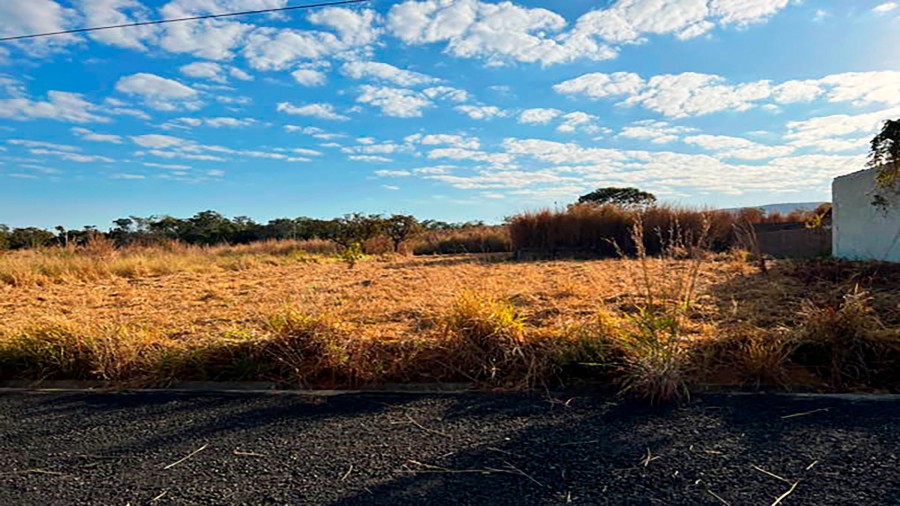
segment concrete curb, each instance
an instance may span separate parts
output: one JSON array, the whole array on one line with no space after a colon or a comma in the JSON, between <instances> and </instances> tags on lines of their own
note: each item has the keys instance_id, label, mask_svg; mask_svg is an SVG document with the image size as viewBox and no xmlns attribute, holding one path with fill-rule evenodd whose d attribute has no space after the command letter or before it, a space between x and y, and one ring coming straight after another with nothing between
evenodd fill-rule
<instances>
[{"instance_id":1,"label":"concrete curb","mask_svg":"<svg viewBox=\"0 0 900 506\"><path fill-rule=\"evenodd\" d=\"M489 390L481 389L472 383L433 384L427 383L399 384L388 384L352 389L287 389L270 382L178 382L166 387L135 388L98 381L49 380L45 381L0 381L0 393L154 393L248 395L274 395L316 397L329 397L358 394L404 394L443 395L473 393L493 393ZM692 392L692 396L777 396L800 400L827 399L861 402L900 402L900 394L858 393L783 392L773 391L745 391L723 387L711 388L707 386ZM584 392L584 388L577 391Z\"/></svg>"},{"instance_id":2,"label":"concrete curb","mask_svg":"<svg viewBox=\"0 0 900 506\"><path fill-rule=\"evenodd\" d=\"M178 382L165 387L130 387L126 385L95 381L49 380L47 381L0 381L0 393L30 392L35 393L184 393L279 395L312 396L324 397L363 393L412 394L454 394L483 391L476 388L475 384L463 383L439 384L389 384L363 387L356 389L294 389L279 387L277 383L265 382Z\"/></svg>"}]
</instances>

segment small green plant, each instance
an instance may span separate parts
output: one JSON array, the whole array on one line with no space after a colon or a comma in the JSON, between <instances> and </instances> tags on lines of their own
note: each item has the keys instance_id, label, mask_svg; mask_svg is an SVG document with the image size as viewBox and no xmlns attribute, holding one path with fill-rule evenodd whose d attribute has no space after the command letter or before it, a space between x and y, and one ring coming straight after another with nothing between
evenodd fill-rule
<instances>
[{"instance_id":1,"label":"small green plant","mask_svg":"<svg viewBox=\"0 0 900 506\"><path fill-rule=\"evenodd\" d=\"M359 242L354 242L349 245L340 251L339 256L348 266L350 268L355 267L356 263L366 257Z\"/></svg>"}]
</instances>

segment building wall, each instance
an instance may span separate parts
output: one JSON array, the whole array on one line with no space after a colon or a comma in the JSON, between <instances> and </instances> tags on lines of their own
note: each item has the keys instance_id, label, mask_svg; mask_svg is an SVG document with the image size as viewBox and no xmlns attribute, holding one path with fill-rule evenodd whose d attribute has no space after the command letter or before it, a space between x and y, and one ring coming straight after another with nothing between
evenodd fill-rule
<instances>
[{"instance_id":1,"label":"building wall","mask_svg":"<svg viewBox=\"0 0 900 506\"><path fill-rule=\"evenodd\" d=\"M874 260L900 262L900 196L887 194L890 205L886 213L872 204L875 181L875 170L865 170L836 178L833 182L833 256L841 258L860 260Z\"/></svg>"},{"instance_id":2,"label":"building wall","mask_svg":"<svg viewBox=\"0 0 900 506\"><path fill-rule=\"evenodd\" d=\"M830 228L807 229L804 222L790 224L762 224L755 227L757 240L761 253L778 258L815 258L831 256L832 248L832 232ZM765 225L782 225L767 230ZM787 227L783 225L793 225L793 227Z\"/></svg>"}]
</instances>

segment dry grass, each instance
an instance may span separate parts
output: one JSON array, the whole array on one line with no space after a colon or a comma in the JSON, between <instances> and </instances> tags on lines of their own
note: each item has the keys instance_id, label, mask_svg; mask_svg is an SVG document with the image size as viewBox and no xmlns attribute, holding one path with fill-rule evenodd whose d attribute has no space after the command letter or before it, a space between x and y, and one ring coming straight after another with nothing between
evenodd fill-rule
<instances>
[{"instance_id":1,"label":"dry grass","mask_svg":"<svg viewBox=\"0 0 900 506\"><path fill-rule=\"evenodd\" d=\"M413 252L418 255L437 254L495 253L511 251L510 237L508 228L504 226L481 226L452 230L432 231L422 234L413 240L410 245Z\"/></svg>"},{"instance_id":2,"label":"dry grass","mask_svg":"<svg viewBox=\"0 0 900 506\"><path fill-rule=\"evenodd\" d=\"M328 241L269 241L237 246L200 247L173 242L158 246L133 246L117 249L107 240L101 238L90 241L86 247L52 248L4 252L0 252L0 283L16 286L41 285L57 282L94 282L115 277L134 279L169 275L177 273L206 273L219 270L239 271L253 268L261 264L293 263L299 261L320 261L325 258L321 255L337 253L336 247Z\"/></svg>"},{"instance_id":3,"label":"dry grass","mask_svg":"<svg viewBox=\"0 0 900 506\"><path fill-rule=\"evenodd\" d=\"M734 212L667 205L628 209L612 205L585 205L570 206L563 210L544 210L517 215L509 222L509 232L513 249L537 251L552 257L570 252L585 252L610 257L622 252L632 255L636 253L639 244L651 255L661 254L676 238L695 240L704 235L710 249L721 252L741 245L737 226L763 222L807 221L814 213L795 212L784 215L776 213L766 216L754 208ZM639 220L642 224L642 233L639 242L633 239L633 227Z\"/></svg>"},{"instance_id":4,"label":"dry grass","mask_svg":"<svg viewBox=\"0 0 900 506\"><path fill-rule=\"evenodd\" d=\"M592 364L636 394L659 399L678 395L688 382L783 384L809 383L825 388L864 388L868 385L896 388L900 310L897 267L873 270L857 264L775 263L769 275L761 275L739 255L711 255L698 262L689 248L660 258L514 263L479 255L434 257L370 256L351 269L331 257L308 253L301 244L266 243L232 248L196 248L173 245L155 249L19 252L0 256L0 351L0 378L82 378L141 384L162 384L177 380L271 380L294 385L329 387L398 381L476 381L510 388L565 382L571 364ZM854 295L857 283L866 295Z\"/></svg>"}]
</instances>

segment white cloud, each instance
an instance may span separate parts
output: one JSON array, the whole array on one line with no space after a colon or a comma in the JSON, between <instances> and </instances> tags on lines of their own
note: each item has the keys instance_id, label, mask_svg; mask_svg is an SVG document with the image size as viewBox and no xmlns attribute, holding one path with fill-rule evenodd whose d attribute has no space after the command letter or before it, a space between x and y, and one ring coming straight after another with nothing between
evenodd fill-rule
<instances>
[{"instance_id":1,"label":"white cloud","mask_svg":"<svg viewBox=\"0 0 900 506\"><path fill-rule=\"evenodd\" d=\"M163 32L159 44L164 50L175 53L185 53L211 60L231 60L235 55L235 51L246 42L246 36L256 27L232 20L201 20L184 23L174 23L163 25ZM160 17L167 19L197 16L242 10L253 10L285 6L286 0L245 0L240 2L233 0L171 0L160 9Z\"/></svg>"},{"instance_id":2,"label":"white cloud","mask_svg":"<svg viewBox=\"0 0 900 506\"><path fill-rule=\"evenodd\" d=\"M431 150L428 155L428 159L437 159L444 158L456 160L469 160L479 162L485 162L495 167L502 167L510 165L514 159L508 153L490 153L482 151L453 147L451 148L439 148Z\"/></svg>"},{"instance_id":3,"label":"white cloud","mask_svg":"<svg viewBox=\"0 0 900 506\"><path fill-rule=\"evenodd\" d=\"M446 43L445 51L459 57L476 57L486 59L489 65L503 64L507 61L536 62L547 65L572 61L580 58L599 60L614 58L618 51L611 46L624 43L643 43L646 34L671 34L680 39L693 38L708 32L718 25L744 25L764 21L788 5L788 0L618 0L608 8L591 11L579 17L569 30L563 17L549 10L524 8L509 2L495 4L472 0L411 0L392 6L388 16L388 28L392 34L409 44Z\"/></svg>"},{"instance_id":4,"label":"white cloud","mask_svg":"<svg viewBox=\"0 0 900 506\"><path fill-rule=\"evenodd\" d=\"M436 165L438 166L418 167L420 168L413 169L413 173L418 174L432 175L439 174L447 174L457 167L456 166L450 165Z\"/></svg>"},{"instance_id":5,"label":"white cloud","mask_svg":"<svg viewBox=\"0 0 900 506\"><path fill-rule=\"evenodd\" d=\"M116 85L116 90L122 93L140 96L149 107L162 111L189 110L199 109L202 104L197 100L198 92L190 87L173 80L147 73L139 73L120 78Z\"/></svg>"},{"instance_id":6,"label":"white cloud","mask_svg":"<svg viewBox=\"0 0 900 506\"><path fill-rule=\"evenodd\" d=\"M370 10L359 11L337 8L330 8L314 11L309 17L309 21L333 28L338 34L319 31L283 30L269 28L258 28L249 35L243 53L253 67L262 70L278 70L286 68L301 60L314 61L334 56L355 56L368 53L368 46L376 41L379 31L374 25L377 16Z\"/></svg>"},{"instance_id":7,"label":"white cloud","mask_svg":"<svg viewBox=\"0 0 900 506\"><path fill-rule=\"evenodd\" d=\"M761 81L737 85L727 84L725 78L714 75L694 73L684 73L677 75L665 75L655 76L648 80L645 89L627 99L626 104L638 104L667 116L678 118L702 115L724 110L744 111L753 107L754 102L768 98L771 94L771 87L768 81Z\"/></svg>"},{"instance_id":8,"label":"white cloud","mask_svg":"<svg viewBox=\"0 0 900 506\"><path fill-rule=\"evenodd\" d=\"M438 79L424 74L403 69L394 66L386 63L366 61L352 61L344 64L341 70L343 74L354 79L377 79L390 82L397 85L405 87L432 84L438 82Z\"/></svg>"},{"instance_id":9,"label":"white cloud","mask_svg":"<svg viewBox=\"0 0 900 506\"><path fill-rule=\"evenodd\" d=\"M341 150L346 153L363 154L392 154L409 150L407 146L391 142L375 144L367 144L345 147Z\"/></svg>"},{"instance_id":10,"label":"white cloud","mask_svg":"<svg viewBox=\"0 0 900 506\"><path fill-rule=\"evenodd\" d=\"M251 66L260 70L282 70L291 66L301 60L313 61L329 57L346 48L332 33L312 31L280 30L269 28L263 28L255 31L248 36L244 54Z\"/></svg>"},{"instance_id":11,"label":"white cloud","mask_svg":"<svg viewBox=\"0 0 900 506\"><path fill-rule=\"evenodd\" d=\"M5 142L11 145L15 145L30 148L44 148L59 151L63 151L74 152L81 151L81 148L74 146L47 142L22 139L12 139Z\"/></svg>"},{"instance_id":12,"label":"white cloud","mask_svg":"<svg viewBox=\"0 0 900 506\"><path fill-rule=\"evenodd\" d=\"M309 156L320 156L324 154L321 151L304 148L288 148L284 149L276 149L276 151L287 151L298 155Z\"/></svg>"},{"instance_id":13,"label":"white cloud","mask_svg":"<svg viewBox=\"0 0 900 506\"><path fill-rule=\"evenodd\" d=\"M890 1L885 3L880 4L871 10L879 14L885 14L895 10L900 6L897 2Z\"/></svg>"},{"instance_id":14,"label":"white cloud","mask_svg":"<svg viewBox=\"0 0 900 506\"><path fill-rule=\"evenodd\" d=\"M773 97L775 102L781 104L787 104L801 102L811 102L820 96L824 91L818 81L814 80L807 80L803 81L789 81L773 87L772 90Z\"/></svg>"},{"instance_id":15,"label":"white cloud","mask_svg":"<svg viewBox=\"0 0 900 506\"><path fill-rule=\"evenodd\" d=\"M663 144L672 142L678 140L681 134L693 132L695 129L687 127L672 125L664 121L644 120L635 122L621 130L618 135L619 137L648 140L655 144Z\"/></svg>"},{"instance_id":16,"label":"white cloud","mask_svg":"<svg viewBox=\"0 0 900 506\"><path fill-rule=\"evenodd\" d=\"M32 154L58 157L65 160L83 163L101 162L110 163L117 161L106 156L94 155L86 155L78 153L73 153L69 151L63 151L39 148L29 150Z\"/></svg>"},{"instance_id":17,"label":"white cloud","mask_svg":"<svg viewBox=\"0 0 900 506\"><path fill-rule=\"evenodd\" d=\"M581 94L593 98L621 95L632 95L644 88L645 84L643 79L637 74L626 72L617 72L612 74L596 73L588 73L573 79L562 82L552 87L557 93L569 95Z\"/></svg>"},{"instance_id":18,"label":"white cloud","mask_svg":"<svg viewBox=\"0 0 900 506\"><path fill-rule=\"evenodd\" d=\"M379 177L405 177L413 175L411 172L403 170L377 170L373 173Z\"/></svg>"},{"instance_id":19,"label":"white cloud","mask_svg":"<svg viewBox=\"0 0 900 506\"><path fill-rule=\"evenodd\" d=\"M117 144L121 144L123 142L122 137L118 135L97 133L87 129L78 127L75 127L70 130L82 139L84 140L96 142L105 142Z\"/></svg>"},{"instance_id":20,"label":"white cloud","mask_svg":"<svg viewBox=\"0 0 900 506\"><path fill-rule=\"evenodd\" d=\"M182 117L173 119L161 125L161 128L168 130L173 129L188 129L203 126L207 126L213 128L239 128L251 126L259 124L257 120L250 118L218 117Z\"/></svg>"},{"instance_id":21,"label":"white cloud","mask_svg":"<svg viewBox=\"0 0 900 506\"><path fill-rule=\"evenodd\" d=\"M394 161L389 158L383 156L373 155L350 155L347 159L354 161L359 161L377 163L386 163Z\"/></svg>"},{"instance_id":22,"label":"white cloud","mask_svg":"<svg viewBox=\"0 0 900 506\"><path fill-rule=\"evenodd\" d=\"M188 170L192 168L191 166L179 164L166 164L147 162L141 164L148 167L168 169L171 170Z\"/></svg>"},{"instance_id":23,"label":"white cloud","mask_svg":"<svg viewBox=\"0 0 900 506\"><path fill-rule=\"evenodd\" d=\"M18 80L8 76L0 74L0 88L7 97L22 97L26 96L25 86Z\"/></svg>"},{"instance_id":24,"label":"white cloud","mask_svg":"<svg viewBox=\"0 0 900 506\"><path fill-rule=\"evenodd\" d=\"M236 67L230 67L229 70L229 75L234 78L239 80L246 81L251 81L254 79L252 75L243 70Z\"/></svg>"},{"instance_id":25,"label":"white cloud","mask_svg":"<svg viewBox=\"0 0 900 506\"><path fill-rule=\"evenodd\" d=\"M788 5L789 0L754 0L749 2L745 0L712 0L710 3L710 15L720 18L721 22L725 24L733 23L740 24L744 24L764 21Z\"/></svg>"},{"instance_id":26,"label":"white cloud","mask_svg":"<svg viewBox=\"0 0 900 506\"><path fill-rule=\"evenodd\" d=\"M84 99L82 94L58 91L47 91L47 101L33 100L21 97L17 98L0 99L0 117L19 121L35 119L50 119L75 123L108 122L108 118L95 114L100 108Z\"/></svg>"},{"instance_id":27,"label":"white cloud","mask_svg":"<svg viewBox=\"0 0 900 506\"><path fill-rule=\"evenodd\" d=\"M586 148L574 143L562 143L538 139L511 139L504 140L504 152L519 157L527 157L550 166L538 170L542 175L548 173L562 177L562 181L589 188L604 185L620 185L638 186L653 191L661 189L668 193L689 195L701 192L714 192L734 195L750 191L778 192L793 191L826 190L834 176L856 170L864 166L865 156L816 155L780 156L761 164L729 163L724 161L727 155L718 152L713 155L676 153L668 151L650 151L601 148ZM720 138L703 140L708 145L731 149L741 149L749 144L740 140ZM498 183L499 185L513 186L521 184L521 178ZM469 177L462 175L456 183L465 183Z\"/></svg>"},{"instance_id":28,"label":"white cloud","mask_svg":"<svg viewBox=\"0 0 900 506\"><path fill-rule=\"evenodd\" d=\"M475 137L453 134L413 134L404 138L404 141L409 144L434 145L447 145L460 148L476 150L481 147L479 139Z\"/></svg>"},{"instance_id":29,"label":"white cloud","mask_svg":"<svg viewBox=\"0 0 900 506\"><path fill-rule=\"evenodd\" d=\"M374 43L380 33L380 29L375 27L377 16L372 9L358 10L343 8L330 7L313 11L307 18L313 23L330 27L336 31L341 41L349 46L363 46Z\"/></svg>"},{"instance_id":30,"label":"white cloud","mask_svg":"<svg viewBox=\"0 0 900 506\"><path fill-rule=\"evenodd\" d=\"M446 86L434 86L422 90L422 93L427 97L433 99L444 99L456 102L465 102L469 100L469 94L464 90Z\"/></svg>"},{"instance_id":31,"label":"white cloud","mask_svg":"<svg viewBox=\"0 0 900 506\"><path fill-rule=\"evenodd\" d=\"M346 137L346 135L344 134L329 132L317 127L302 127L294 125L285 125L284 127L285 131L293 133L298 132L308 135L318 139L328 140Z\"/></svg>"},{"instance_id":32,"label":"white cloud","mask_svg":"<svg viewBox=\"0 0 900 506\"><path fill-rule=\"evenodd\" d=\"M878 103L889 105L900 105L900 71L882 71L878 72L865 72L845 73L826 76L820 80L823 85L830 88L827 96L828 102L849 102L857 106L863 106Z\"/></svg>"},{"instance_id":33,"label":"white cloud","mask_svg":"<svg viewBox=\"0 0 900 506\"><path fill-rule=\"evenodd\" d=\"M327 78L326 74L320 71L312 69L298 69L291 73L296 82L305 86L319 86L323 85L327 82Z\"/></svg>"},{"instance_id":34,"label":"white cloud","mask_svg":"<svg viewBox=\"0 0 900 506\"><path fill-rule=\"evenodd\" d=\"M137 144L142 147L158 149L159 148L167 148L177 146L182 146L188 144L190 141L177 137L157 134L145 134L147 135L131 136L130 139Z\"/></svg>"},{"instance_id":35,"label":"white cloud","mask_svg":"<svg viewBox=\"0 0 900 506\"><path fill-rule=\"evenodd\" d=\"M487 120L499 117L503 117L507 115L507 112L495 106L489 106L461 105L455 107L456 110L469 116L470 118L478 120Z\"/></svg>"},{"instance_id":36,"label":"white cloud","mask_svg":"<svg viewBox=\"0 0 900 506\"><path fill-rule=\"evenodd\" d=\"M161 158L172 159L176 158L181 159L203 161L216 161L220 162L227 161L223 157L205 154L199 154L177 151L167 151L159 149L151 149L146 152L138 152L135 154L140 156L147 154Z\"/></svg>"},{"instance_id":37,"label":"white cloud","mask_svg":"<svg viewBox=\"0 0 900 506\"><path fill-rule=\"evenodd\" d=\"M562 114L564 113L558 109L548 108L533 108L531 109L527 109L521 112L518 118L519 123L532 124L546 124Z\"/></svg>"},{"instance_id":38,"label":"white cloud","mask_svg":"<svg viewBox=\"0 0 900 506\"><path fill-rule=\"evenodd\" d=\"M591 73L555 85L554 90L562 94L577 94L595 98L614 96L625 96L623 105L640 105L669 117L679 118L702 115L727 110L744 111L760 105L770 108L775 107L768 100L781 104L811 101L823 95L828 102L850 102L857 107L878 103L890 105L900 105L900 71L875 71L829 75L817 80L789 81L779 84L774 84L767 80L733 84L721 76L688 72L675 75L657 75L645 81L635 74L620 73L616 74Z\"/></svg>"},{"instance_id":39,"label":"white cloud","mask_svg":"<svg viewBox=\"0 0 900 506\"><path fill-rule=\"evenodd\" d=\"M179 67L181 73L189 77L210 79L215 82L224 83L228 81L225 71L222 65L212 62L196 62Z\"/></svg>"},{"instance_id":40,"label":"white cloud","mask_svg":"<svg viewBox=\"0 0 900 506\"><path fill-rule=\"evenodd\" d=\"M316 117L323 119L344 121L349 119L349 117L337 113L332 105L327 103L316 103L297 106L291 104L287 102L282 102L277 105L277 111L293 115Z\"/></svg>"},{"instance_id":41,"label":"white cloud","mask_svg":"<svg viewBox=\"0 0 900 506\"><path fill-rule=\"evenodd\" d=\"M53 0L30 0L26 1L0 1L0 37L8 37L39 33L63 31L72 27L77 20L78 16L76 10L65 8ZM40 55L78 41L78 37L74 35L61 35L57 36L18 42L12 44L31 54Z\"/></svg>"},{"instance_id":42,"label":"white cloud","mask_svg":"<svg viewBox=\"0 0 900 506\"><path fill-rule=\"evenodd\" d=\"M421 117L423 109L434 105L427 97L416 91L407 89L386 87L378 87L370 85L364 85L360 88L361 93L357 98L357 102L379 107L385 115L404 118Z\"/></svg>"},{"instance_id":43,"label":"white cloud","mask_svg":"<svg viewBox=\"0 0 900 506\"><path fill-rule=\"evenodd\" d=\"M152 12L136 0L75 0L75 5L79 7L84 16L84 26L106 26L126 24L151 20ZM159 26L148 25L91 32L88 36L95 41L120 47L143 51L147 50L147 45L158 42L159 36L161 30Z\"/></svg>"},{"instance_id":44,"label":"white cloud","mask_svg":"<svg viewBox=\"0 0 900 506\"><path fill-rule=\"evenodd\" d=\"M472 0L461 0L454 2L442 0L409 1L393 6L388 14L388 27L392 34L411 44L447 42L446 51L458 57L477 57L487 59L489 63L501 63L507 60L548 64L558 63L584 57L596 60L608 59L616 55L613 50L589 37L582 40L556 41L557 37L566 24L564 17L545 9L527 9L508 2L493 4Z\"/></svg>"},{"instance_id":45,"label":"white cloud","mask_svg":"<svg viewBox=\"0 0 900 506\"><path fill-rule=\"evenodd\" d=\"M760 144L743 138L717 135L697 135L684 138L684 143L697 145L706 150L715 152L714 156L725 159L761 160L787 156L796 149L791 146L772 146Z\"/></svg>"},{"instance_id":46,"label":"white cloud","mask_svg":"<svg viewBox=\"0 0 900 506\"><path fill-rule=\"evenodd\" d=\"M131 116L139 119L148 120L150 119L150 115L145 112L145 111L131 107L124 101L114 98L105 98L103 106L103 111L109 114L114 115Z\"/></svg>"},{"instance_id":47,"label":"white cloud","mask_svg":"<svg viewBox=\"0 0 900 506\"><path fill-rule=\"evenodd\" d=\"M583 130L590 133L595 133L599 131L598 127L591 123L598 118L593 115L580 111L575 111L561 116L562 122L557 128L558 132L572 133L579 129Z\"/></svg>"},{"instance_id":48,"label":"white cloud","mask_svg":"<svg viewBox=\"0 0 900 506\"><path fill-rule=\"evenodd\" d=\"M900 106L872 113L852 115L840 114L788 122L786 126L787 132L784 137L790 145L800 148L810 148L821 151L830 152L838 152L864 148L873 135L877 133L885 120L892 119L900 116Z\"/></svg>"}]
</instances>

